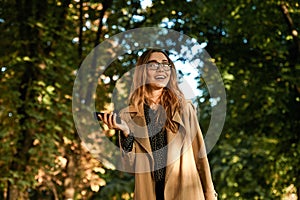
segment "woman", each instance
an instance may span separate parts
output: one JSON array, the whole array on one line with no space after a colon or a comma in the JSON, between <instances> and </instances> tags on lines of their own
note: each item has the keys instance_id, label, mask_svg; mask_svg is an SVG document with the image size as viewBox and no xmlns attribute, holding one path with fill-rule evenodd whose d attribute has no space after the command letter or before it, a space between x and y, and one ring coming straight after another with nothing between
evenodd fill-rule
<instances>
[{"instance_id":1,"label":"woman","mask_svg":"<svg viewBox=\"0 0 300 200\"><path fill-rule=\"evenodd\" d=\"M184 96L178 86L175 67L173 63L164 51L157 49L149 49L142 54L137 63L134 74L132 90L129 99L129 106L120 112L120 116L122 120L121 124L116 124L116 115L109 114L105 114L102 119L109 128L121 130L120 137L120 146L125 169L134 173L135 177L135 187L134 198L138 200L187 200L218 199L214 189L202 134L197 119L195 110L191 102L185 100Z\"/></svg>"}]
</instances>

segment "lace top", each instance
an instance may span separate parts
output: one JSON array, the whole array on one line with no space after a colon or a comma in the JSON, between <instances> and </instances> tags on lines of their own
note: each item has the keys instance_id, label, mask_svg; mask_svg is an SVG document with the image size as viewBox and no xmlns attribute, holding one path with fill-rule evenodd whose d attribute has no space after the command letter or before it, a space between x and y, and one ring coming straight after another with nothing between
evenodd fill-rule
<instances>
[{"instance_id":1,"label":"lace top","mask_svg":"<svg viewBox=\"0 0 300 200\"><path fill-rule=\"evenodd\" d=\"M152 110L149 106L145 104L144 107L144 113L148 131L150 143L154 160L154 177L156 184L156 191L157 199L164 199L164 183L166 170L167 154L167 144L166 131L164 127L164 121L159 114L159 110ZM128 152L132 150L133 145L134 137L131 132L127 138L121 134L121 144L123 149Z\"/></svg>"}]
</instances>

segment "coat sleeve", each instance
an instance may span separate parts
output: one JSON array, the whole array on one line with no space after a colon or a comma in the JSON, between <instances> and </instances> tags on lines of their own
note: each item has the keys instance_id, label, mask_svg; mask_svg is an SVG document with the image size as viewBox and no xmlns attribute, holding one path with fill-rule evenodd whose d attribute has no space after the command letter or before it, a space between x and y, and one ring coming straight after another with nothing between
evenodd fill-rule
<instances>
[{"instance_id":1,"label":"coat sleeve","mask_svg":"<svg viewBox=\"0 0 300 200\"><path fill-rule=\"evenodd\" d=\"M125 148L125 149L122 147L123 143L121 138L122 138L121 132L119 132L119 142L121 157L121 168L124 169L122 170L131 174L134 174L135 152L135 146L133 140L134 140L133 137L131 142L130 140L130 149Z\"/></svg>"},{"instance_id":2,"label":"coat sleeve","mask_svg":"<svg viewBox=\"0 0 300 200\"><path fill-rule=\"evenodd\" d=\"M127 152L128 152L132 151L133 147L134 137L132 133L129 134L127 138L126 136L125 138L124 133L123 134L121 130L119 134L120 140L120 142L119 143L121 148Z\"/></svg>"},{"instance_id":3,"label":"coat sleeve","mask_svg":"<svg viewBox=\"0 0 300 200\"><path fill-rule=\"evenodd\" d=\"M131 174L134 174L135 156L135 150L134 137L130 132L130 134L126 139L125 137L121 131L120 130L118 134L119 139L119 143L121 158L121 163L123 171L127 172ZM121 119L128 123L128 119L131 117L129 115L125 114L123 110L119 113L121 118Z\"/></svg>"},{"instance_id":4,"label":"coat sleeve","mask_svg":"<svg viewBox=\"0 0 300 200\"><path fill-rule=\"evenodd\" d=\"M206 200L217 200L217 194L215 191L212 179L211 174L208 158L207 157L205 145L202 133L199 124L196 113L196 111L192 103L188 103L188 111L190 115L191 130L195 131L193 140L192 144L194 156L196 163L196 165L199 175Z\"/></svg>"}]
</instances>

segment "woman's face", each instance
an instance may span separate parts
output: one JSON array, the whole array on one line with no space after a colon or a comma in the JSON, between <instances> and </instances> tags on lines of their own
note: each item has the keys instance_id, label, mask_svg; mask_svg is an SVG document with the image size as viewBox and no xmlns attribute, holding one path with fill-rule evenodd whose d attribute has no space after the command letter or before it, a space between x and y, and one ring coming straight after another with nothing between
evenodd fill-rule
<instances>
[{"instance_id":1,"label":"woman's face","mask_svg":"<svg viewBox=\"0 0 300 200\"><path fill-rule=\"evenodd\" d=\"M153 89L158 89L166 87L170 79L172 69L170 63L169 63L167 58L163 53L159 52L153 52L150 56L148 61L146 65L147 75L147 84L150 84Z\"/></svg>"}]
</instances>

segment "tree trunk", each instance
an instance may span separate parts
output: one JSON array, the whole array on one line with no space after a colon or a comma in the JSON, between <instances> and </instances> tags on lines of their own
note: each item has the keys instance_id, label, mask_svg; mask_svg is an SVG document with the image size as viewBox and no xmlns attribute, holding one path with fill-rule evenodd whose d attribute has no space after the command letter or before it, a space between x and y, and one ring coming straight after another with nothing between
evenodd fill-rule
<instances>
[{"instance_id":1,"label":"tree trunk","mask_svg":"<svg viewBox=\"0 0 300 200\"><path fill-rule=\"evenodd\" d=\"M74 159L72 154L69 154L68 157L68 163L66 167L66 171L67 175L66 179L64 181L64 186L65 190L64 192L64 196L66 200L73 200L74 198L75 193L74 182L76 172L74 171L76 170L75 167Z\"/></svg>"},{"instance_id":2,"label":"tree trunk","mask_svg":"<svg viewBox=\"0 0 300 200\"><path fill-rule=\"evenodd\" d=\"M27 161L29 160L29 156L28 152L32 144L32 131L25 128L30 122L30 118L27 113L27 105L30 100L31 96L29 88L32 82L34 76L32 63L25 63L24 61L23 66L24 71L21 82L19 86L20 99L22 102L21 106L18 107L17 111L19 116L21 116L19 122L21 128L20 132L16 133L18 136L18 140L16 144L16 152L14 156L18 160L13 160L10 167L10 170L18 174L19 178L15 178L13 183L9 182L7 190L7 200L13 200L22 199L22 196L27 196L25 191L20 191L20 188L18 186L19 179L23 179L22 174L26 171ZM29 1L24 2L20 0L16 0L16 5L19 27L19 36L22 41L31 41L34 36L31 29L27 23L27 19L32 15L32 6L33 2ZM31 56L35 53L31 45L24 43L23 47L20 51L20 55L25 56ZM21 162L17 161L20 160Z\"/></svg>"},{"instance_id":3,"label":"tree trunk","mask_svg":"<svg viewBox=\"0 0 300 200\"><path fill-rule=\"evenodd\" d=\"M9 200L17 200L19 195L19 192L16 186L12 185L9 181L8 183L7 192L6 199Z\"/></svg>"}]
</instances>

